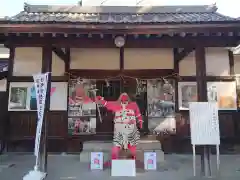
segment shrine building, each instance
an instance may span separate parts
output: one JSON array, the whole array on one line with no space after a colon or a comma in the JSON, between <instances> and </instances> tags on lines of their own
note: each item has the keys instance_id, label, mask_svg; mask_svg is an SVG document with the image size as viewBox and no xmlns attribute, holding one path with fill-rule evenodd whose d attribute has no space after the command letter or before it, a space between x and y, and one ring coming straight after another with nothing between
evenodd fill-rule
<instances>
[{"instance_id":1,"label":"shrine building","mask_svg":"<svg viewBox=\"0 0 240 180\"><path fill-rule=\"evenodd\" d=\"M98 89L97 94L102 96L109 101L117 100L122 91L128 93L131 99L137 102L144 120L141 138L145 140L153 138L154 127L150 127L154 121L160 124L170 117L173 121L172 129L174 133L158 136L154 136L155 140L161 141L163 151L167 153L175 152L180 153L191 152L188 102L196 101L217 101L219 106L219 116L221 140L221 148L222 152L237 151L237 146L240 141L239 102L238 96L239 92L240 56L233 53L232 48L238 46L240 41L240 20L217 13L217 6L145 6L126 7L102 6L96 7L75 5L63 6L37 5L24 4L23 10L14 16L0 19L0 44L9 49L9 57L1 59L8 62L8 67L7 71L2 72L0 84L1 112L0 119L2 132L0 136L5 143L8 151L13 152L33 152L37 117L33 79L32 75L42 72L51 72L51 90L46 102L47 115L47 139L49 152L80 152L85 142L111 142L113 134L113 114L100 106L100 116L96 107L76 103L77 96L88 96L91 100L93 96L87 89L93 86ZM80 81L84 83L83 92L78 91L77 86Z\"/></svg>"}]
</instances>

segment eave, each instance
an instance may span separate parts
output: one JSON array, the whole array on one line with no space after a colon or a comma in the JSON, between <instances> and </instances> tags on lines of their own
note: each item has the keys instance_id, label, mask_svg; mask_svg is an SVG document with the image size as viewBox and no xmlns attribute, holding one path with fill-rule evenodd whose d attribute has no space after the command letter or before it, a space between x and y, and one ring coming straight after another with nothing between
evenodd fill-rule
<instances>
[{"instance_id":1,"label":"eave","mask_svg":"<svg viewBox=\"0 0 240 180\"><path fill-rule=\"evenodd\" d=\"M67 24L69 23L63 24L43 24L37 23L18 24L0 23L0 33L93 33L100 34L98 33L109 34L148 34L171 33L185 32L189 33L218 32L229 32L233 31L236 32L240 31L240 22L234 22L229 23L225 22L219 23L219 22L215 24L214 23L192 24Z\"/></svg>"}]
</instances>

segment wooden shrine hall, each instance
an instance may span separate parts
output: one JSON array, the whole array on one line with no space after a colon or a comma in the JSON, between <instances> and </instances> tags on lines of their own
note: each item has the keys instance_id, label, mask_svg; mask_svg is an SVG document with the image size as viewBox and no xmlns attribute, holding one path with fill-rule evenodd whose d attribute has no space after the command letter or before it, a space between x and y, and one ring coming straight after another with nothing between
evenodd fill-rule
<instances>
[{"instance_id":1,"label":"wooden shrine hall","mask_svg":"<svg viewBox=\"0 0 240 180\"><path fill-rule=\"evenodd\" d=\"M0 43L10 49L10 56L8 60L8 72L6 76L6 90L5 94L7 101L3 101L8 108L4 117L0 119L6 132L4 138L8 151L21 152L33 152L37 116L32 75L41 72L51 72L51 92L46 104L47 112L48 152L79 152L83 144L88 141L111 141L113 133L112 113L101 108L102 123L100 122L98 112L82 110L80 114L69 100L74 96L76 83L80 78L96 85L99 95L104 96L106 100L117 100L121 92L127 92L132 99L137 101L144 120L144 127L141 131L142 139L152 138L150 126L153 121L161 122L170 114L175 117L175 133L154 137L161 141L164 152L191 152L188 102L195 101L207 101L211 98L217 100L219 105L219 116L222 145L221 151L235 151L240 139L239 107L237 74L240 73L240 58L232 53L231 48L238 45L240 38L240 21L236 19L219 14L216 6L187 6L119 7L107 6L93 7L76 5L72 6L57 6L24 4L24 9L14 16L0 19ZM174 105L169 108L165 106L162 100L151 101L163 96L161 94L171 96L166 100ZM171 93L163 92L163 85L167 83L171 85ZM220 95L216 98L210 94L215 91ZM76 123L81 124L81 128L76 129ZM157 87L157 94L153 89Z\"/></svg>"}]
</instances>

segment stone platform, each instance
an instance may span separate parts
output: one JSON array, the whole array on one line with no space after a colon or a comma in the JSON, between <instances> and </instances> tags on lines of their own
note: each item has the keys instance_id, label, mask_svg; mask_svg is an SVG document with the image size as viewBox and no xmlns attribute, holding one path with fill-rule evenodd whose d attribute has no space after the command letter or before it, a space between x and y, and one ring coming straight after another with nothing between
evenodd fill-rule
<instances>
[{"instance_id":1,"label":"stone platform","mask_svg":"<svg viewBox=\"0 0 240 180\"><path fill-rule=\"evenodd\" d=\"M104 162L110 160L111 156L112 141L104 141L106 142L100 141L90 141L88 142L84 142L82 151L80 154L80 162L90 162L91 156L91 152L103 152L104 158ZM144 152L156 152L157 158L157 163L164 162L164 152L162 151L161 144L158 140L140 140L140 141L137 147L137 155L136 159L141 162L144 162ZM127 160L129 156L129 152L124 150L123 149L120 153L121 160L122 159L124 159L124 156Z\"/></svg>"}]
</instances>

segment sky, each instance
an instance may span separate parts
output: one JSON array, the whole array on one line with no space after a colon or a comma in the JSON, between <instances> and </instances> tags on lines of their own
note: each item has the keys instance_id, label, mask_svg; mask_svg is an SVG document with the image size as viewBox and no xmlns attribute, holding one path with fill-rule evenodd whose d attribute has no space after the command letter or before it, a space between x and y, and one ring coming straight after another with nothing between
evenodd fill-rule
<instances>
[{"instance_id":1,"label":"sky","mask_svg":"<svg viewBox=\"0 0 240 180\"><path fill-rule=\"evenodd\" d=\"M146 1L150 1L153 3L151 4L160 5L209 5L215 3L216 3L218 8L218 12L225 15L233 17L240 17L240 0L144 0ZM75 5L77 4L79 0L0 0L1 4L0 9L0 17L8 16L12 16L23 10L24 2L31 4L52 5ZM105 5L124 6L132 6L136 4L136 1L141 1L139 0L104 0L107 1L103 4ZM83 5L93 6L100 5L103 0L83 0Z\"/></svg>"}]
</instances>

